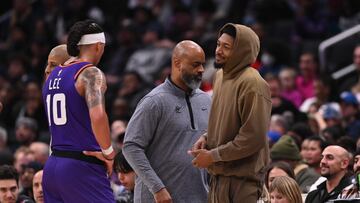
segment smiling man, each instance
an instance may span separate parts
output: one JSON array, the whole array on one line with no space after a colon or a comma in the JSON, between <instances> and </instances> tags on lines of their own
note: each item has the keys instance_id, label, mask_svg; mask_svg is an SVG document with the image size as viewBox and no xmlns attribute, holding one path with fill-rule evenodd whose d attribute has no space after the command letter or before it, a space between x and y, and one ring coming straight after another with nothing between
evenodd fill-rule
<instances>
[{"instance_id":1,"label":"smiling man","mask_svg":"<svg viewBox=\"0 0 360 203\"><path fill-rule=\"evenodd\" d=\"M322 153L322 158L320 164L320 174L324 177L328 179L319 185L318 185L316 190L310 192L306 198L305 203L322 202L327 202L330 200L336 199L343 189L351 183L351 181L347 173L348 171L347 169L349 164L350 156L346 149L340 146L332 145L325 148Z\"/></svg>"}]
</instances>

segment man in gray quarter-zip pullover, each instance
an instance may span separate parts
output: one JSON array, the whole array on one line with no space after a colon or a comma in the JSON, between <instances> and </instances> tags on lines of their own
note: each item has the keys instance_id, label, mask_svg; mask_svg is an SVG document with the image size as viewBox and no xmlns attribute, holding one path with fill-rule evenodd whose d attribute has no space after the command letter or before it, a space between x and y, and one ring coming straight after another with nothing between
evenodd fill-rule
<instances>
[{"instance_id":1,"label":"man in gray quarter-zip pullover","mask_svg":"<svg viewBox=\"0 0 360 203\"><path fill-rule=\"evenodd\" d=\"M207 202L207 193L206 172L193 167L191 162L192 158L187 152L201 135L206 132L211 101L210 97L199 88L204 70L205 56L204 52L200 46L194 42L187 40L177 44L173 51L172 58L172 68L171 75L165 82L154 89L140 101L128 125L125 137L123 152L127 160L136 172L137 176L134 194L134 203L163 202L186 203L203 203Z\"/></svg>"}]
</instances>

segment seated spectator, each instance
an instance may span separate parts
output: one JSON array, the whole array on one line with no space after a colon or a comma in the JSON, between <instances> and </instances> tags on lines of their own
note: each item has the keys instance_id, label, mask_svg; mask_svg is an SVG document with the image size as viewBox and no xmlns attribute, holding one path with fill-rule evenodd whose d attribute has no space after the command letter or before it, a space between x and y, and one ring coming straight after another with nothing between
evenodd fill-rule
<instances>
[{"instance_id":1,"label":"seated spectator","mask_svg":"<svg viewBox=\"0 0 360 203\"><path fill-rule=\"evenodd\" d=\"M290 166L290 165L285 162L279 161L278 162L274 162L269 165L266 172L265 177L265 185L268 190L273 180L277 177L281 176L285 176L295 179L295 175L294 172Z\"/></svg>"},{"instance_id":2,"label":"seated spectator","mask_svg":"<svg viewBox=\"0 0 360 203\"><path fill-rule=\"evenodd\" d=\"M38 126L36 120L26 117L20 117L16 122L15 131L15 135L17 143L21 145L28 146L34 141L35 141L38 136Z\"/></svg>"},{"instance_id":3,"label":"seated spectator","mask_svg":"<svg viewBox=\"0 0 360 203\"><path fill-rule=\"evenodd\" d=\"M269 129L269 131L272 131L277 132L281 135L283 135L287 132L288 128L289 125L287 120L282 116L277 114L273 114L271 117Z\"/></svg>"},{"instance_id":4,"label":"seated spectator","mask_svg":"<svg viewBox=\"0 0 360 203\"><path fill-rule=\"evenodd\" d=\"M21 172L23 168L22 166L27 164L35 160L34 155L30 150L29 147L22 146L17 149L14 155L15 160L14 161L14 166L18 172Z\"/></svg>"},{"instance_id":5,"label":"seated spectator","mask_svg":"<svg viewBox=\"0 0 360 203\"><path fill-rule=\"evenodd\" d=\"M333 86L333 79L327 76L321 76L321 77L314 79L313 86L313 88L314 96L306 99L302 104L300 107L300 111L306 113L314 113L312 112L311 111L311 107L314 103L315 104L320 107L320 106L329 102L333 100L333 94L332 96Z\"/></svg>"},{"instance_id":6,"label":"seated spectator","mask_svg":"<svg viewBox=\"0 0 360 203\"><path fill-rule=\"evenodd\" d=\"M42 184L43 170L39 170L41 171L36 172L33 178L33 182L32 184L34 199L36 203L44 203L44 199L43 195Z\"/></svg>"},{"instance_id":7,"label":"seated spectator","mask_svg":"<svg viewBox=\"0 0 360 203\"><path fill-rule=\"evenodd\" d=\"M270 147L280 139L280 137L286 133L288 128L288 122L284 117L284 116L279 115L275 114L271 116L270 124L268 133L267 133L269 141L269 145Z\"/></svg>"},{"instance_id":8,"label":"seated spectator","mask_svg":"<svg viewBox=\"0 0 360 203\"><path fill-rule=\"evenodd\" d=\"M320 107L320 112L321 110L323 120L325 121L326 127L330 127L337 126L341 125L341 119L342 117L340 111L340 106L336 103L328 103L330 104L326 104Z\"/></svg>"},{"instance_id":9,"label":"seated spectator","mask_svg":"<svg viewBox=\"0 0 360 203\"><path fill-rule=\"evenodd\" d=\"M1 166L0 167L0 202L3 203L13 203L17 202L24 203L33 203L33 201L28 197L24 195L19 195L19 184L18 186L19 180L19 175L15 168L11 166L7 165L3 165Z\"/></svg>"},{"instance_id":10,"label":"seated spectator","mask_svg":"<svg viewBox=\"0 0 360 203\"><path fill-rule=\"evenodd\" d=\"M278 161L282 161L286 162L290 165L294 172L296 181L299 185L303 193L307 193L309 190L311 185L319 178L319 174L318 174L312 169L307 165L301 162L301 158L299 150L294 140L290 136L284 135L280 139L277 143L274 144L270 152L270 155L273 162Z\"/></svg>"},{"instance_id":11,"label":"seated spectator","mask_svg":"<svg viewBox=\"0 0 360 203\"><path fill-rule=\"evenodd\" d=\"M301 194L300 189L296 181L292 178L285 176L281 176L275 178L270 186L269 192L270 192L271 203L275 203L279 202L284 203L302 203L302 198Z\"/></svg>"},{"instance_id":12,"label":"seated spectator","mask_svg":"<svg viewBox=\"0 0 360 203\"><path fill-rule=\"evenodd\" d=\"M303 141L301 145L300 152L301 158L302 156L302 162L303 160L306 164L306 160L308 155L309 147L309 143L310 141L306 139L304 140Z\"/></svg>"},{"instance_id":13,"label":"seated spectator","mask_svg":"<svg viewBox=\"0 0 360 203\"><path fill-rule=\"evenodd\" d=\"M272 75L268 75L264 77L266 81L269 85L271 93L272 109L272 115L275 114L283 115L286 112L292 113L291 114L295 121L302 120L302 116L296 107L289 101L281 96L281 91L280 82L278 78Z\"/></svg>"},{"instance_id":14,"label":"seated spectator","mask_svg":"<svg viewBox=\"0 0 360 203\"><path fill-rule=\"evenodd\" d=\"M297 88L295 78L296 80L296 72L294 69L290 68L285 68L281 70L279 74L279 78L281 83L282 90L281 93L282 97L292 102L295 107L298 108L299 108L303 101L303 97L300 92Z\"/></svg>"},{"instance_id":15,"label":"seated spectator","mask_svg":"<svg viewBox=\"0 0 360 203\"><path fill-rule=\"evenodd\" d=\"M30 150L34 155L35 161L41 164L41 165L45 165L45 163L47 160L49 156L49 145L45 143L41 142L34 142L30 144Z\"/></svg>"},{"instance_id":16,"label":"seated spectator","mask_svg":"<svg viewBox=\"0 0 360 203\"><path fill-rule=\"evenodd\" d=\"M342 92L340 96L341 100L340 103L341 111L343 118L344 128L346 132L346 134L353 138L355 141L360 135L360 130L359 107L359 103L355 95L350 92Z\"/></svg>"},{"instance_id":17,"label":"seated spectator","mask_svg":"<svg viewBox=\"0 0 360 203\"><path fill-rule=\"evenodd\" d=\"M325 148L322 153L323 157L320 164L321 170L321 175L328 179L319 185L318 185L316 190L312 191L307 195L305 203L322 202L327 202L336 199L343 189L351 183L348 173L348 167L350 159L350 156L346 149L342 147L336 145L332 145Z\"/></svg>"},{"instance_id":18,"label":"seated spectator","mask_svg":"<svg viewBox=\"0 0 360 203\"><path fill-rule=\"evenodd\" d=\"M304 153L304 157L303 158L306 164L308 164L310 168L314 169L319 175L320 173L320 162L322 158L322 151L326 148L328 144L322 138L318 136L312 136L306 139L308 142L308 148L307 152Z\"/></svg>"},{"instance_id":19,"label":"seated spectator","mask_svg":"<svg viewBox=\"0 0 360 203\"><path fill-rule=\"evenodd\" d=\"M305 100L314 96L314 88L313 90L314 85L314 81L317 76L318 66L318 64L316 58L314 54L309 52L305 52L303 53L302 53L299 60L299 64L300 74L296 79L296 83L297 87L302 95Z\"/></svg>"},{"instance_id":20,"label":"seated spectator","mask_svg":"<svg viewBox=\"0 0 360 203\"><path fill-rule=\"evenodd\" d=\"M329 127L336 127L340 129L342 129L341 122L341 118L340 107L338 103L334 102L330 102L323 105L319 107L317 111L311 113L309 112L310 117L314 120L315 120L317 124L319 129L319 133L322 133L323 130ZM332 139L332 140L327 141L333 143L336 141Z\"/></svg>"},{"instance_id":21,"label":"seated spectator","mask_svg":"<svg viewBox=\"0 0 360 203\"><path fill-rule=\"evenodd\" d=\"M125 190L123 190L117 195L115 197L117 203L131 203L133 202L134 194L135 180L135 176L136 176L134 171L128 163L121 151L120 150L115 157L114 162L114 170L117 174L118 178Z\"/></svg>"},{"instance_id":22,"label":"seated spectator","mask_svg":"<svg viewBox=\"0 0 360 203\"><path fill-rule=\"evenodd\" d=\"M33 197L33 193L32 186L33 178L36 172L42 169L42 165L36 162L31 162L27 164L22 166L22 169L20 173L19 180L19 194L21 195L25 195L29 197Z\"/></svg>"}]
</instances>

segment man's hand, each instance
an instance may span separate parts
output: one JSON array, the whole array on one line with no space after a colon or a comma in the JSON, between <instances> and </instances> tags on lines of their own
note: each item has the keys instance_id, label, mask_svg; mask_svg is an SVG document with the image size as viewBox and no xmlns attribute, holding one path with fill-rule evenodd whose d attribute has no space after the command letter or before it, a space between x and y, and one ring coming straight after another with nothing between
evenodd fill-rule
<instances>
[{"instance_id":1,"label":"man's hand","mask_svg":"<svg viewBox=\"0 0 360 203\"><path fill-rule=\"evenodd\" d=\"M154 194L154 198L156 203L171 203L173 202L171 197L169 193L166 189L167 188L163 188Z\"/></svg>"},{"instance_id":2,"label":"man's hand","mask_svg":"<svg viewBox=\"0 0 360 203\"><path fill-rule=\"evenodd\" d=\"M190 154L194 156L195 157L192 161L192 162L195 167L202 168L208 168L214 161L212 156L209 150L204 149L200 149L198 150L194 150L188 151L188 154Z\"/></svg>"},{"instance_id":3,"label":"man's hand","mask_svg":"<svg viewBox=\"0 0 360 203\"><path fill-rule=\"evenodd\" d=\"M195 143L192 148L192 150L194 150L205 149L206 145L206 140L205 136L200 136L200 137Z\"/></svg>"},{"instance_id":4,"label":"man's hand","mask_svg":"<svg viewBox=\"0 0 360 203\"><path fill-rule=\"evenodd\" d=\"M107 169L107 173L108 177L110 177L113 171L113 166L114 160L109 160L105 158L102 152L96 151L83 151L84 154L88 156L92 156L95 157L104 162Z\"/></svg>"}]
</instances>

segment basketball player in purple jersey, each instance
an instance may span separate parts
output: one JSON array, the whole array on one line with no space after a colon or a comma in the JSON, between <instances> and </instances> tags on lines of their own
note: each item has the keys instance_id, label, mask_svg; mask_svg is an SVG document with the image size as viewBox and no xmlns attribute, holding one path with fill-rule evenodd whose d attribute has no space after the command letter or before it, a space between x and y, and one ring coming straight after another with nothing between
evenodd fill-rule
<instances>
[{"instance_id":1,"label":"basketball player in purple jersey","mask_svg":"<svg viewBox=\"0 0 360 203\"><path fill-rule=\"evenodd\" d=\"M55 67L45 82L43 89L43 97L52 138L52 154L46 163L42 181L45 202L54 203L60 202L79 203L85 202L108 203L115 202L107 175L111 173L115 153L111 145L109 125L104 103L104 95L106 88L105 76L100 69L96 67L102 56L105 44L105 36L100 26L89 20L78 22L71 27L68 37L67 50L70 55L78 58L67 65ZM82 151L90 151L85 155Z\"/></svg>"}]
</instances>

